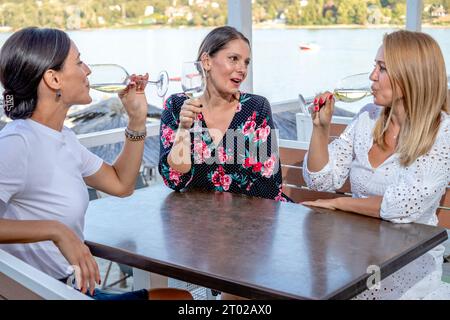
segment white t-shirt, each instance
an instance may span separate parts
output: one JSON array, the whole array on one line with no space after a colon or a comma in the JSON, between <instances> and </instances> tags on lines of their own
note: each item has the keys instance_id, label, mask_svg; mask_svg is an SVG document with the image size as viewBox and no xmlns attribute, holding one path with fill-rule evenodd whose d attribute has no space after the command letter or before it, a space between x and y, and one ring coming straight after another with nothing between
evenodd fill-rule
<instances>
[{"instance_id":1,"label":"white t-shirt","mask_svg":"<svg viewBox=\"0 0 450 320\"><path fill-rule=\"evenodd\" d=\"M365 106L343 133L328 146L329 156L329 161L323 169L317 172L309 172L307 165L307 154L304 162L303 173L305 181L310 188L321 191L330 191L339 189L349 176L352 194L356 198L363 198L373 196L383 196L380 211L380 218L395 223L408 223L413 222L431 225L437 225L438 221L436 214L436 210L450 180L450 116L442 111L440 128L433 146L427 154L421 156L409 166L405 167L401 166L398 153L393 154L375 169L368 160L368 154L373 144L373 129L382 109L374 104ZM420 299L440 288L441 284L443 246L439 245L381 281L381 288L372 290L367 290L358 295L356 299ZM380 237L380 245L388 246L390 239ZM443 298L449 298L448 292Z\"/></svg>"},{"instance_id":2,"label":"white t-shirt","mask_svg":"<svg viewBox=\"0 0 450 320\"><path fill-rule=\"evenodd\" d=\"M26 120L16 120L9 123L0 132L0 201L7 205L0 205L0 218L20 220L56 220L69 226L83 241L84 217L89 201L87 189L83 177L89 176L97 172L104 161L80 144L75 134L69 129L65 127L59 132L32 120ZM58 279L67 277L71 270L67 261L56 246L50 241L28 244L1 244L0 248L10 253L51 276Z\"/></svg>"}]
</instances>

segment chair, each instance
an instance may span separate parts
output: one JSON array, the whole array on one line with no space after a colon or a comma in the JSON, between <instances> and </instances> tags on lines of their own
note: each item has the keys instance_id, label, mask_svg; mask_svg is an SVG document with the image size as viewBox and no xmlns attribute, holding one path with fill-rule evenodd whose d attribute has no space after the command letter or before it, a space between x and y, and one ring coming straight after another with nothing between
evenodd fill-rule
<instances>
[{"instance_id":1,"label":"chair","mask_svg":"<svg viewBox=\"0 0 450 320\"><path fill-rule=\"evenodd\" d=\"M108 284L107 283L108 278L110 274L111 268L113 263L114 262L110 261L109 262L105 276L102 282L102 286L101 289L104 290L112 287L120 283L120 288L125 288L126 286L126 281L129 277L133 276L133 271L131 267L127 265L119 263L117 263L119 267L120 273L120 278L112 283Z\"/></svg>"},{"instance_id":2,"label":"chair","mask_svg":"<svg viewBox=\"0 0 450 320\"><path fill-rule=\"evenodd\" d=\"M0 249L0 300L91 300L91 298L53 278L12 255Z\"/></svg>"},{"instance_id":3,"label":"chair","mask_svg":"<svg viewBox=\"0 0 450 320\"><path fill-rule=\"evenodd\" d=\"M149 290L149 300L194 300L192 295L189 291L181 289L175 288L155 288Z\"/></svg>"}]
</instances>

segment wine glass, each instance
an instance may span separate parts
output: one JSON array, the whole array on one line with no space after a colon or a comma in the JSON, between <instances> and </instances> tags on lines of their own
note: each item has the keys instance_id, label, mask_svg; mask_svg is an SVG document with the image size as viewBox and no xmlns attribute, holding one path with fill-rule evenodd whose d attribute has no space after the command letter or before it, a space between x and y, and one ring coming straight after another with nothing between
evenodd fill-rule
<instances>
[{"instance_id":1,"label":"wine glass","mask_svg":"<svg viewBox=\"0 0 450 320\"><path fill-rule=\"evenodd\" d=\"M203 95L206 87L206 82L205 73L201 61L192 61L190 62L184 62L182 66L182 70L181 83L183 92L191 98L197 98Z\"/></svg>"},{"instance_id":2,"label":"wine glass","mask_svg":"<svg viewBox=\"0 0 450 320\"><path fill-rule=\"evenodd\" d=\"M371 83L369 77L371 73L365 72L367 73L360 73L347 76L339 80L333 92L335 99L338 101L349 103L358 101L372 94L371 89ZM311 115L312 111L314 107L314 103L305 104L305 103L301 105L304 113Z\"/></svg>"},{"instance_id":3,"label":"wine glass","mask_svg":"<svg viewBox=\"0 0 450 320\"><path fill-rule=\"evenodd\" d=\"M182 64L182 68L181 83L183 91L190 99L194 98L198 98L202 96L206 88L206 79L204 70L201 61L191 61L189 62L185 62ZM197 118L194 122L193 129L191 129L191 132L198 133L202 133L201 123L201 119L197 113Z\"/></svg>"},{"instance_id":4,"label":"wine glass","mask_svg":"<svg viewBox=\"0 0 450 320\"><path fill-rule=\"evenodd\" d=\"M91 73L89 76L90 88L107 93L116 93L121 91L126 88L130 81L130 76L125 68L117 64L90 64ZM169 77L167 71L161 71L158 76L156 81L148 81L148 83L156 86L158 96L163 97L167 92L169 81Z\"/></svg>"}]
</instances>

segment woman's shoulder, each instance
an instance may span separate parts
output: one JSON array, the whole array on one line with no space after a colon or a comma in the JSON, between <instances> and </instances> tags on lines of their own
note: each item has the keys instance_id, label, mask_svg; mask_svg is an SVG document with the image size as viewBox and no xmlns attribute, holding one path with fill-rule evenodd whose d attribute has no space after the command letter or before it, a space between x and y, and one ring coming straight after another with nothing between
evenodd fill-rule
<instances>
[{"instance_id":1,"label":"woman's shoulder","mask_svg":"<svg viewBox=\"0 0 450 320\"><path fill-rule=\"evenodd\" d=\"M450 126L450 114L446 112L441 112L441 127L444 131L449 133L450 134L449 130Z\"/></svg>"},{"instance_id":2,"label":"woman's shoulder","mask_svg":"<svg viewBox=\"0 0 450 320\"><path fill-rule=\"evenodd\" d=\"M269 113L270 110L271 112L271 107L269 102L268 99L263 96L247 93L241 93L239 100L240 104L245 107L246 110L250 110L255 111L259 114L265 114Z\"/></svg>"},{"instance_id":3,"label":"woman's shoulder","mask_svg":"<svg viewBox=\"0 0 450 320\"><path fill-rule=\"evenodd\" d=\"M186 100L189 98L186 94L182 93L177 93L169 96L164 103L164 109L166 110L176 108L174 109L178 108L180 109L184 102Z\"/></svg>"},{"instance_id":4,"label":"woman's shoulder","mask_svg":"<svg viewBox=\"0 0 450 320\"><path fill-rule=\"evenodd\" d=\"M26 120L18 119L19 120L14 120L6 124L4 128L0 131L0 137L4 137L14 135L22 137L25 140L27 140L27 137L33 132L30 127L27 123Z\"/></svg>"},{"instance_id":5,"label":"woman's shoulder","mask_svg":"<svg viewBox=\"0 0 450 320\"><path fill-rule=\"evenodd\" d=\"M243 103L254 104L259 105L263 106L261 105L269 104L268 100L266 97L259 95L249 93L241 92L240 97L240 102Z\"/></svg>"},{"instance_id":6,"label":"woman's shoulder","mask_svg":"<svg viewBox=\"0 0 450 320\"><path fill-rule=\"evenodd\" d=\"M435 144L442 146L446 147L444 148L450 147L450 114L446 113L447 112L442 112L441 115L441 122L438 134L436 139L436 143ZM450 150L447 151L450 152Z\"/></svg>"},{"instance_id":7,"label":"woman's shoulder","mask_svg":"<svg viewBox=\"0 0 450 320\"><path fill-rule=\"evenodd\" d=\"M361 118L365 118L369 119L373 121L376 121L380 115L383 109L383 107L381 107L375 104L371 103L370 103L366 105L358 112L357 116Z\"/></svg>"},{"instance_id":8,"label":"woman's shoulder","mask_svg":"<svg viewBox=\"0 0 450 320\"><path fill-rule=\"evenodd\" d=\"M362 126L365 128L369 128L371 129L375 124L380 115L380 114L383 109L383 108L379 106L372 103L370 103L361 108L359 112L353 117L352 123L353 125Z\"/></svg>"},{"instance_id":9,"label":"woman's shoulder","mask_svg":"<svg viewBox=\"0 0 450 320\"><path fill-rule=\"evenodd\" d=\"M10 144L14 144L14 148L18 149L21 148L28 148L33 132L27 124L25 120L15 120L6 124L6 125L0 132L0 139L3 143L2 144L3 146Z\"/></svg>"}]
</instances>

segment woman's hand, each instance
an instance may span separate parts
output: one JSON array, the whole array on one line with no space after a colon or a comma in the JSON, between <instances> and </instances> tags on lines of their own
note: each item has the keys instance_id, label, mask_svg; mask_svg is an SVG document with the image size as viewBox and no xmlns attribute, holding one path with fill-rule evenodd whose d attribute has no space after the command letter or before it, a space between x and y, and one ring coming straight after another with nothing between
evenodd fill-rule
<instances>
[{"instance_id":1,"label":"woman's hand","mask_svg":"<svg viewBox=\"0 0 450 320\"><path fill-rule=\"evenodd\" d=\"M75 271L76 284L82 293L86 293L89 288L90 295L93 295L96 283L101 284L100 275L98 266L88 247L84 244L72 230L62 223L55 222L55 235L53 241L70 264L74 267Z\"/></svg>"},{"instance_id":2,"label":"woman's hand","mask_svg":"<svg viewBox=\"0 0 450 320\"><path fill-rule=\"evenodd\" d=\"M148 74L143 75L135 75L133 74L130 78L130 82L126 88L118 94L121 100L129 117L129 122L136 125L132 127L130 125L131 130L141 131L145 126L147 115L148 109L148 105L147 100L145 94L145 89L148 82L149 76ZM139 125L139 128L135 127Z\"/></svg>"},{"instance_id":3,"label":"woman's hand","mask_svg":"<svg viewBox=\"0 0 450 320\"><path fill-rule=\"evenodd\" d=\"M202 111L202 107L201 103L199 99L188 99L184 101L184 102L180 112L180 128L188 130L191 128L194 122L197 118L199 113Z\"/></svg>"},{"instance_id":4,"label":"woman's hand","mask_svg":"<svg viewBox=\"0 0 450 320\"><path fill-rule=\"evenodd\" d=\"M332 92L325 92L315 97L312 109L311 114L313 121L313 125L317 127L324 127L328 128L331 122L332 117L334 109L334 98Z\"/></svg>"},{"instance_id":5,"label":"woman's hand","mask_svg":"<svg viewBox=\"0 0 450 320\"><path fill-rule=\"evenodd\" d=\"M337 200L338 198L334 199L320 199L313 201L307 201L300 203L303 205L316 207L334 210L338 210L338 202Z\"/></svg>"},{"instance_id":6,"label":"woman's hand","mask_svg":"<svg viewBox=\"0 0 450 320\"><path fill-rule=\"evenodd\" d=\"M338 210L351 212L376 218L380 218L381 205L383 198L382 196L369 196L371 197L363 198L341 197L330 199L321 199L314 201L306 201L301 203L301 204L309 206L317 207L334 210Z\"/></svg>"}]
</instances>

